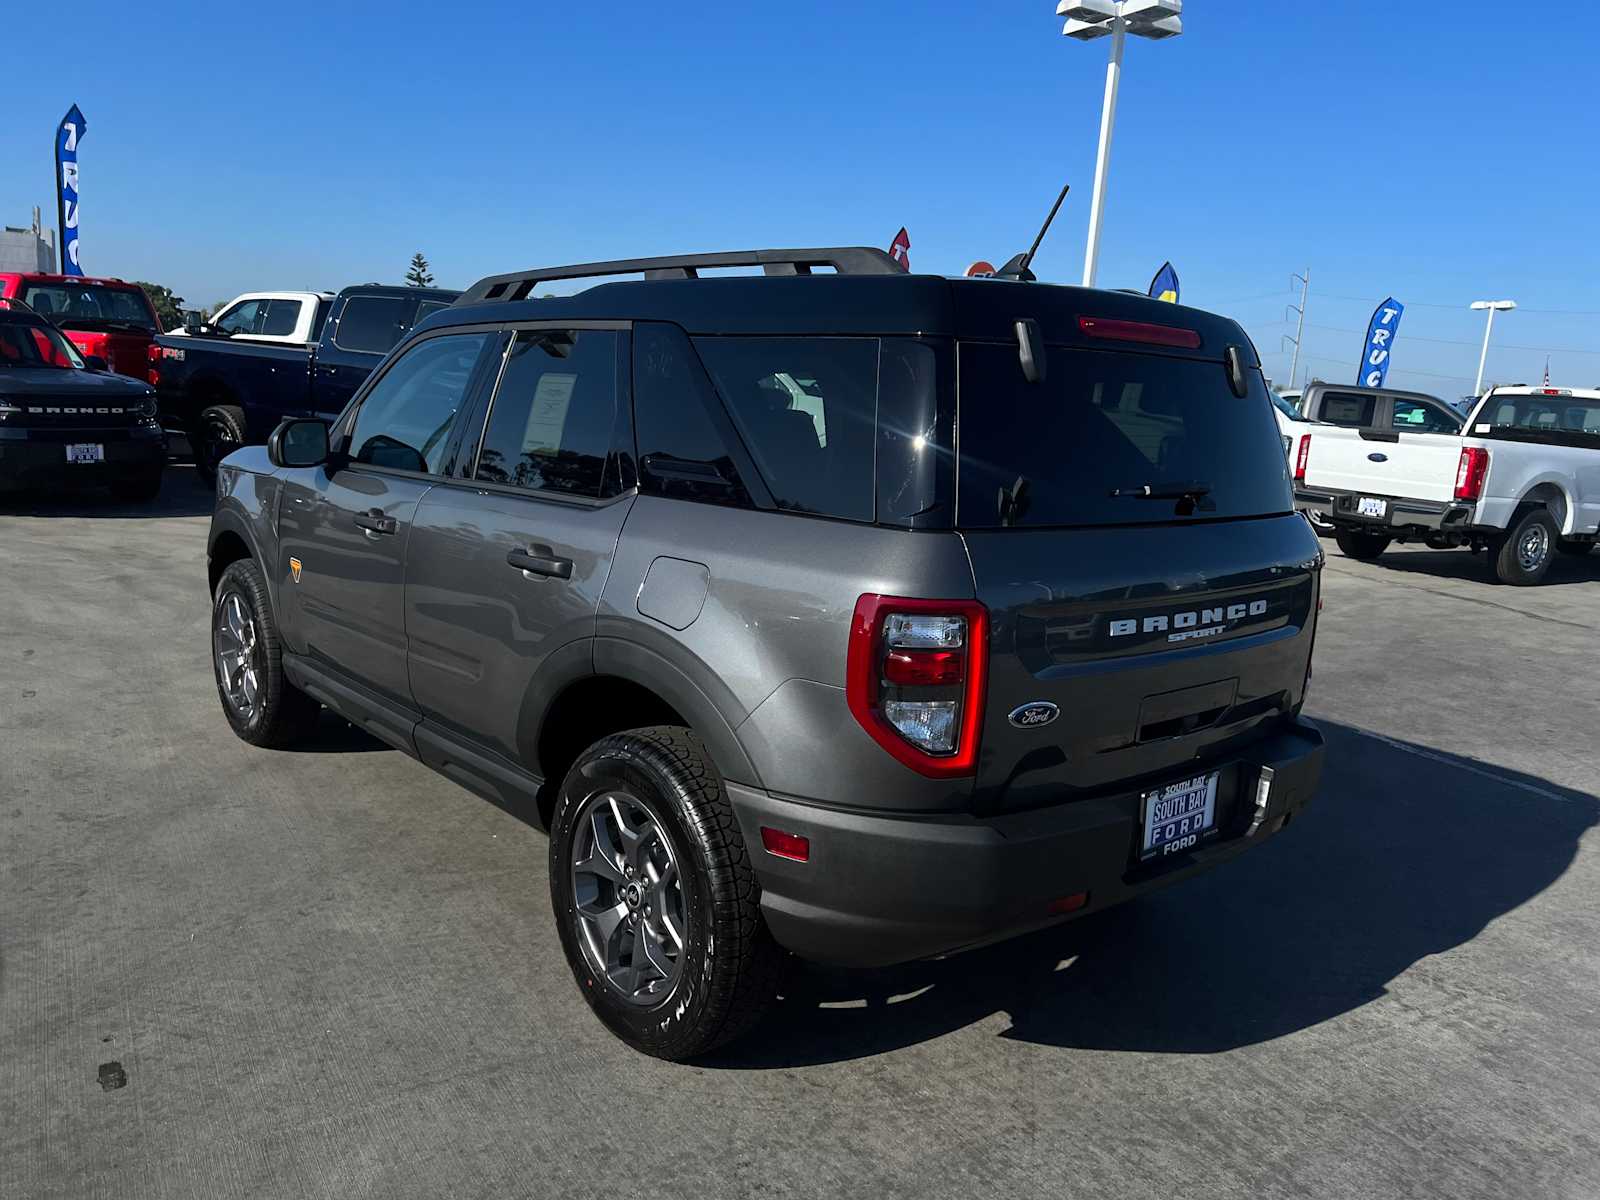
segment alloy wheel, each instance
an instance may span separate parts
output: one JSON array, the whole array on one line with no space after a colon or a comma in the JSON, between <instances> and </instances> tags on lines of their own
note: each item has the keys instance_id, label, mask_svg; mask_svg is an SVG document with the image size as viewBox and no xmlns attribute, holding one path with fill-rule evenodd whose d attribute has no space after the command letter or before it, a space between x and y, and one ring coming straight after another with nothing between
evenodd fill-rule
<instances>
[{"instance_id":1,"label":"alloy wheel","mask_svg":"<svg viewBox=\"0 0 1600 1200\"><path fill-rule=\"evenodd\" d=\"M589 799L577 819L571 854L571 877L577 927L586 960L611 991L633 1005L656 1005L672 991L681 973L688 930L678 857L655 811L639 797L620 791L605 791Z\"/></svg>"},{"instance_id":2,"label":"alloy wheel","mask_svg":"<svg viewBox=\"0 0 1600 1200\"><path fill-rule=\"evenodd\" d=\"M262 648L253 611L248 601L238 591L230 591L223 596L217 607L214 628L214 650L219 680L228 703L238 717L248 722L260 704L263 675Z\"/></svg>"}]
</instances>

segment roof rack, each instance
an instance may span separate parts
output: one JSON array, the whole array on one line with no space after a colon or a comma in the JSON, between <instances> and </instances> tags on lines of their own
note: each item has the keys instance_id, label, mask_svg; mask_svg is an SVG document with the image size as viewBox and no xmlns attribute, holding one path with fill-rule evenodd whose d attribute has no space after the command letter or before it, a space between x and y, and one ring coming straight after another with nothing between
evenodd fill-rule
<instances>
[{"instance_id":1,"label":"roof rack","mask_svg":"<svg viewBox=\"0 0 1600 1200\"><path fill-rule=\"evenodd\" d=\"M827 267L839 274L874 275L904 274L904 268L884 250L871 247L837 247L831 248L773 249L721 252L609 261L532 269L483 278L459 298L461 305L484 301L526 299L535 285L552 281L643 273L646 279L697 279L700 269L761 266L767 275L810 275L817 267Z\"/></svg>"}]
</instances>

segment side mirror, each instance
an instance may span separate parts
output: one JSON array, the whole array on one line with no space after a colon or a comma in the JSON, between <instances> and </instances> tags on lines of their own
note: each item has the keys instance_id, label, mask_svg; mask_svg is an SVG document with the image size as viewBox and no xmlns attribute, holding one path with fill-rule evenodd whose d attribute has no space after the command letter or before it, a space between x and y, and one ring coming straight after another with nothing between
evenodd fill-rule
<instances>
[{"instance_id":1,"label":"side mirror","mask_svg":"<svg viewBox=\"0 0 1600 1200\"><path fill-rule=\"evenodd\" d=\"M270 436L267 444L269 461L276 467L307 467L321 465L328 460L330 453L330 434L328 422L313 418L289 418L280 423Z\"/></svg>"},{"instance_id":2,"label":"side mirror","mask_svg":"<svg viewBox=\"0 0 1600 1200\"><path fill-rule=\"evenodd\" d=\"M87 369L99 372L109 372L109 367L108 362L104 357L95 355L83 355L85 365Z\"/></svg>"},{"instance_id":3,"label":"side mirror","mask_svg":"<svg viewBox=\"0 0 1600 1200\"><path fill-rule=\"evenodd\" d=\"M191 309L182 311L182 322L184 330L191 334L198 333L204 324L200 311Z\"/></svg>"}]
</instances>

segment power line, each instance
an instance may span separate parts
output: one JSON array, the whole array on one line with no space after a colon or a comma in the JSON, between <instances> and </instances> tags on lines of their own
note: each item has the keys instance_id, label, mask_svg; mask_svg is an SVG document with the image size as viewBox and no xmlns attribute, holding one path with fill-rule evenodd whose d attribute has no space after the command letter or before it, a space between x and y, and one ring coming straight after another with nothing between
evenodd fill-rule
<instances>
[{"instance_id":1,"label":"power line","mask_svg":"<svg viewBox=\"0 0 1600 1200\"><path fill-rule=\"evenodd\" d=\"M1600 350L1589 350L1572 347L1550 346L1531 346L1515 344L1495 343L1492 349L1526 351L1538 353L1591 355L1600 356ZM1446 339L1406 333L1405 339L1409 341L1418 341L1449 345L1475 347L1480 343L1475 340ZM1312 324L1308 327L1319 331L1346 334L1359 337L1365 332L1360 330ZM1401 339L1397 335L1396 344Z\"/></svg>"},{"instance_id":2,"label":"power line","mask_svg":"<svg viewBox=\"0 0 1600 1200\"><path fill-rule=\"evenodd\" d=\"M1600 310L1577 310L1528 307L1518 304L1518 311L1548 315L1600 316ZM1449 304L1425 301L1405 300L1406 307L1424 307L1456 311L1468 310L1471 306L1467 303ZM1325 292L1320 294L1325 298L1365 304L1372 304L1376 303L1371 296L1359 297Z\"/></svg>"}]
</instances>

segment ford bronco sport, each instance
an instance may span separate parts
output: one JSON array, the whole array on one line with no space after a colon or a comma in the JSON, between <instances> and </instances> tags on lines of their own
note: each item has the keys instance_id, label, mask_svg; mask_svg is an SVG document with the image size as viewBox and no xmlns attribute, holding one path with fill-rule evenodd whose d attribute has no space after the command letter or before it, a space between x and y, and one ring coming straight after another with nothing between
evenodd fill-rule
<instances>
[{"instance_id":1,"label":"ford bronco sport","mask_svg":"<svg viewBox=\"0 0 1600 1200\"><path fill-rule=\"evenodd\" d=\"M747 1029L774 995L782 951L833 964L884 965L956 951L1113 905L1221 863L1277 833L1313 798L1323 739L1300 715L1311 668L1322 559L1313 530L1293 510L1288 470L1254 347L1232 320L1124 294L1011 280L910 276L882 252L858 248L736 253L570 266L489 278L409 333L333 422L298 418L223 461L209 545L214 668L225 715L239 736L256 745L292 744L324 705L461 784L537 817L549 830L551 907L583 996L615 1034L653 1056L691 1058ZM563 297L533 296L546 282L627 275ZM700 277L706 267L762 266L763 275Z\"/></svg>"}]
</instances>

